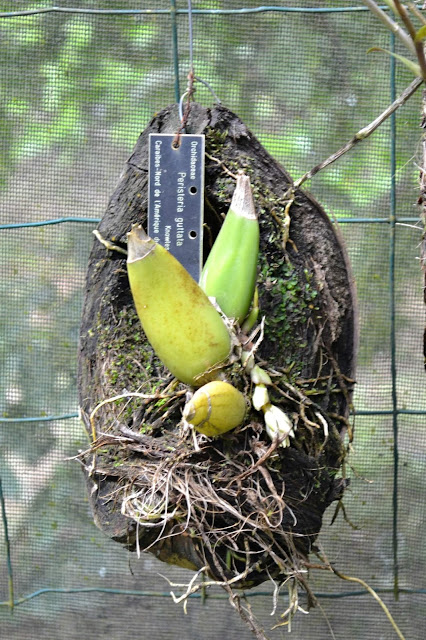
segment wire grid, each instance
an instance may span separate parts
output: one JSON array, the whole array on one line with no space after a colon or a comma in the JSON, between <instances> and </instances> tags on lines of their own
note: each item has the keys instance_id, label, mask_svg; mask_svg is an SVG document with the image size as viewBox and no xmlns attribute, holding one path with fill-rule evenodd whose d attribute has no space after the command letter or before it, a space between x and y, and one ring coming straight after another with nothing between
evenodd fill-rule
<instances>
[{"instance_id":1,"label":"wire grid","mask_svg":"<svg viewBox=\"0 0 426 640\"><path fill-rule=\"evenodd\" d=\"M87 445L76 408L76 347L85 273L93 226L103 213L121 169L139 133L157 110L178 99L185 86L189 50L186 2L159 0L129 9L128 2L114 2L114 9L96 1L83 8L68 0L51 7L41 2L2 3L0 52L4 86L2 105L1 228L0 272L3 304L1 310L1 411L3 538L10 543L10 567L5 553L1 560L1 627L8 639L108 637L170 638L170 630L184 638L252 637L233 613L220 590L191 600L187 617L168 600L170 589L158 572L178 581L189 581L191 573L162 565L148 554L137 561L95 529L77 463L65 460ZM417 224L416 197L420 99L415 97L392 120L350 154L311 180L310 191L342 223L359 291L361 338L358 373L356 435L351 486L345 501L354 530L341 518L329 528L333 507L326 516L320 540L329 557L342 572L365 579L383 596L407 638L422 638L422 609L426 592L423 536L425 448L424 427L426 408L421 354L422 284L417 260L420 231L397 223ZM274 6L213 1L194 2L195 66L197 75L206 80L296 178L341 146L377 115L412 78L386 58L365 58L366 48L377 44L391 49L396 45L363 7L349 2L276 2ZM394 637L379 607L363 589L322 573L311 576L321 607L295 619L292 632L294 638L333 638L345 639ZM266 585L249 594L251 606L267 627L271 626L272 588ZM13 618L8 615L8 579L13 570L16 606ZM209 105L212 97L200 86L196 99ZM283 637L285 628L270 633L271 638ZM286 608L285 594L280 598L278 613Z\"/></svg>"}]
</instances>

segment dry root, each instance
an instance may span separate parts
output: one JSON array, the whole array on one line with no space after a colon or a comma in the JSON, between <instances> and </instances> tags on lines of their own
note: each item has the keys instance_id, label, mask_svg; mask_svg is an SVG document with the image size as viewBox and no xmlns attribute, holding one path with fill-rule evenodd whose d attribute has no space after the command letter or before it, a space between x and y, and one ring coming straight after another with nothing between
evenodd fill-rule
<instances>
[{"instance_id":1,"label":"dry root","mask_svg":"<svg viewBox=\"0 0 426 640\"><path fill-rule=\"evenodd\" d=\"M181 595L172 594L174 601L186 605L189 595L213 585L220 586L228 592L232 604L259 639L263 637L248 605L243 603L235 589L246 588L271 579L274 585L274 611L280 589L285 585L289 591L289 607L283 614L283 624L289 624L297 611L304 611L299 604L299 587L308 594L308 608L315 600L306 579L306 560L321 523L321 514L327 503L339 496L333 494L333 478L321 463L321 452L326 442L336 450L336 471L345 454L336 422L298 385L288 382L282 372L270 370L274 400L292 416L297 432L291 448L283 449L275 442L268 441L263 425L255 420L257 414L252 411L248 424L216 440L209 439L192 431L179 419L185 399L185 391L167 381L152 394L126 392L101 401L86 419L86 425L93 438L91 449L84 459L89 460L91 476L113 475L118 479L113 493L107 499L116 501L124 515L137 526L136 551L154 550L172 538L190 538L199 559L199 569L188 585L174 585L185 589ZM141 429L137 431L129 426L116 417L131 409L131 402L137 402ZM305 512L311 505L319 511L317 528L307 523ZM317 487L327 481L327 495ZM323 383L329 390L330 382L327 378ZM118 402L121 411L112 411ZM208 577L202 583L199 579L202 574ZM343 417L339 425L343 430L345 426ZM170 429L170 423L180 425Z\"/></svg>"}]
</instances>

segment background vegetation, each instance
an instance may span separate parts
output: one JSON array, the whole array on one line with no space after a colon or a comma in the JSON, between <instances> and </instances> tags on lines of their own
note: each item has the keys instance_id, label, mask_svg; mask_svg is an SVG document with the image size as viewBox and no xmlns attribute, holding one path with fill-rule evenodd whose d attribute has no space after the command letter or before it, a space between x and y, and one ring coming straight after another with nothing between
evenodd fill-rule
<instances>
[{"instance_id":1,"label":"background vegetation","mask_svg":"<svg viewBox=\"0 0 426 640\"><path fill-rule=\"evenodd\" d=\"M395 169L396 211L399 217L417 217L416 194L420 143L420 92L396 115L395 168L391 162L391 123L386 124L366 142L311 181L308 188L331 214L341 219L358 287L361 331L356 407L359 412L384 412L357 416L351 487L344 504L354 529L340 517L330 529L332 506L320 539L330 559L345 573L361 577L378 589L393 590L395 566L394 548L397 542L400 595L397 603L389 593L383 594L407 637L421 640L426 569L423 538L426 440L424 434L426 402L421 354L422 282L417 258L420 230L396 226L395 282L396 380L393 388L391 372L391 298L389 224L379 220L390 217L392 173ZM171 19L168 12L136 15L106 15L55 13L0 18L0 196L1 224L19 224L74 216L91 220L101 217L122 168L138 136L156 111L175 101ZM0 625L8 639L127 637L166 639L171 635L187 638L251 637L223 599L190 602L188 617L160 594L169 588L158 572L186 582L188 573L167 568L148 555L138 560L104 537L92 523L78 462L66 460L87 444L77 418L0 424L1 474L8 516L16 599L43 589L110 589L122 592L45 593L20 605L11 619L7 607L0 608ZM367 11L341 11L354 5L345 1L275 1L275 7L322 10L317 12L266 12L222 15L203 13L194 14L196 74L211 83L224 103L238 114L295 179L336 150L390 103L389 59L365 54L371 45L389 47L389 35ZM79 319L93 222L65 222L56 225L0 230L0 418L12 418L72 415L76 413L76 360ZM393 637L379 607L367 595L336 597L357 588L321 574L311 577L322 607L294 621L293 638L334 637L344 640ZM61 7L170 10L169 0L152 0L142 3L63 0L54 4ZM399 414L398 515L394 516L394 468L393 393L397 392L398 408L412 413ZM186 15L177 15L181 90L185 88L189 47ZM193 3L196 10L256 8L255 0L202 0ZM47 7L54 2L2 0L1 12ZM270 625L271 596L259 596L249 601L266 624ZM0 555L0 600L8 601L5 554ZM396 91L402 90L412 79L408 71L397 67ZM212 96L200 85L196 99L210 105ZM147 598L131 592L160 592ZM277 629L270 637L280 638L286 631ZM282 597L278 612L287 608Z\"/></svg>"}]
</instances>

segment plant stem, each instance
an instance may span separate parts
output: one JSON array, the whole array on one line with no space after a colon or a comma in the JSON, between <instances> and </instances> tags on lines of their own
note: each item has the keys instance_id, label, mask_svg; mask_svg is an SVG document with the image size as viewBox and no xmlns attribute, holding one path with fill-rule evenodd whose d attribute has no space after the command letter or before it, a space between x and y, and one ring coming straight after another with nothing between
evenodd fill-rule
<instances>
[{"instance_id":1,"label":"plant stem","mask_svg":"<svg viewBox=\"0 0 426 640\"><path fill-rule=\"evenodd\" d=\"M409 34L413 42L415 48L415 52L422 72L422 76L426 81L426 61L424 53L423 43L422 41L416 42L416 30L408 15L407 11L403 5L401 5L400 0L394 0L395 7L401 19L406 27Z\"/></svg>"},{"instance_id":2,"label":"plant stem","mask_svg":"<svg viewBox=\"0 0 426 640\"><path fill-rule=\"evenodd\" d=\"M416 47L407 32L403 29L390 17L380 8L374 0L363 0L364 3L370 10L388 29L394 33L397 38L413 53L417 55Z\"/></svg>"},{"instance_id":3,"label":"plant stem","mask_svg":"<svg viewBox=\"0 0 426 640\"><path fill-rule=\"evenodd\" d=\"M373 588L368 585L365 581L359 578L345 575L340 572L330 565L331 570L341 579L344 580L357 583L363 586L373 597L381 606L393 628L397 635L400 640L405 640L405 638L397 625L390 612L388 608L380 597Z\"/></svg>"},{"instance_id":4,"label":"plant stem","mask_svg":"<svg viewBox=\"0 0 426 640\"><path fill-rule=\"evenodd\" d=\"M423 78L416 78L400 95L390 106L373 121L356 133L352 139L336 152L306 173L293 184L295 188L300 187L306 180L310 179L320 171L334 162L353 148L356 144L370 136L385 120L408 100L423 83Z\"/></svg>"},{"instance_id":5,"label":"plant stem","mask_svg":"<svg viewBox=\"0 0 426 640\"><path fill-rule=\"evenodd\" d=\"M360 578L346 575L337 570L322 553L316 553L317 556L324 564L305 563L305 566L309 568L329 571L333 572L336 576L345 581L354 582L363 586L366 590L379 604L383 610L397 635L400 640L406 640L386 605L375 590L370 585Z\"/></svg>"},{"instance_id":6,"label":"plant stem","mask_svg":"<svg viewBox=\"0 0 426 640\"><path fill-rule=\"evenodd\" d=\"M411 2L408 5L409 10L416 16L423 25L426 25L426 19L425 17L417 7Z\"/></svg>"}]
</instances>

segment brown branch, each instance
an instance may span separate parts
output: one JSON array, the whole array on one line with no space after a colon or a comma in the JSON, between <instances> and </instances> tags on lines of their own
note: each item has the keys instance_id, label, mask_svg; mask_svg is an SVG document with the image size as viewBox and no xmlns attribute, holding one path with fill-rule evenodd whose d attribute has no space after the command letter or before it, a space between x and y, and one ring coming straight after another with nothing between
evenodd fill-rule
<instances>
[{"instance_id":1,"label":"brown branch","mask_svg":"<svg viewBox=\"0 0 426 640\"><path fill-rule=\"evenodd\" d=\"M425 17L411 1L408 5L409 9L419 20L423 25L426 25L426 19Z\"/></svg>"},{"instance_id":2,"label":"brown branch","mask_svg":"<svg viewBox=\"0 0 426 640\"><path fill-rule=\"evenodd\" d=\"M376 119L356 133L353 138L340 149L328 158L317 165L312 169L306 173L294 183L295 188L300 187L306 180L310 179L320 171L327 167L353 148L357 144L368 137L389 117L411 97L424 82L422 78L416 78L385 111L380 114Z\"/></svg>"},{"instance_id":3,"label":"brown branch","mask_svg":"<svg viewBox=\"0 0 426 640\"><path fill-rule=\"evenodd\" d=\"M363 0L364 3L369 9L391 32L395 34L399 39L412 53L416 53L416 51L413 42L408 34L399 25L380 8L374 0Z\"/></svg>"},{"instance_id":4,"label":"brown branch","mask_svg":"<svg viewBox=\"0 0 426 640\"><path fill-rule=\"evenodd\" d=\"M345 575L340 572L330 565L331 570L341 579L344 580L357 583L364 587L373 597L379 604L382 608L396 633L401 640L405 640L403 635L392 616L388 608L380 597L375 590L371 587L363 580L359 578Z\"/></svg>"},{"instance_id":5,"label":"brown branch","mask_svg":"<svg viewBox=\"0 0 426 640\"><path fill-rule=\"evenodd\" d=\"M407 29L408 32L413 42L415 48L415 52L422 72L422 76L425 81L426 79L426 62L424 53L423 42L421 41L416 41L416 30L408 15L407 11L403 5L401 5L400 0L394 0L394 4L397 11Z\"/></svg>"},{"instance_id":6,"label":"brown branch","mask_svg":"<svg viewBox=\"0 0 426 640\"><path fill-rule=\"evenodd\" d=\"M194 82L194 71L191 69L188 74L188 85L186 93L187 93L187 101L184 113L179 127L176 133L175 137L173 141L172 146L176 147L180 147L180 137L186 126L189 117L191 106L191 100L193 99L193 95L195 91Z\"/></svg>"},{"instance_id":7,"label":"brown branch","mask_svg":"<svg viewBox=\"0 0 426 640\"><path fill-rule=\"evenodd\" d=\"M272 444L268 449L259 459L259 460L243 473L232 479L232 482L241 481L246 478L260 468L263 463L267 461L272 454L277 448L280 443L280 439L275 439Z\"/></svg>"},{"instance_id":8,"label":"brown branch","mask_svg":"<svg viewBox=\"0 0 426 640\"><path fill-rule=\"evenodd\" d=\"M405 638L395 621L388 608L376 591L363 580L357 577L349 576L343 574L334 567L332 565L327 559L318 554L316 555L325 563L323 564L305 562L305 567L320 570L327 570L333 572L338 577L343 580L357 583L364 587L369 594L377 601L383 610L397 635L400 640L405 640Z\"/></svg>"}]
</instances>

